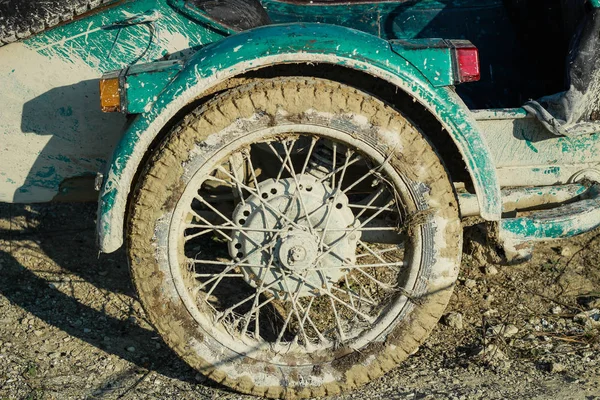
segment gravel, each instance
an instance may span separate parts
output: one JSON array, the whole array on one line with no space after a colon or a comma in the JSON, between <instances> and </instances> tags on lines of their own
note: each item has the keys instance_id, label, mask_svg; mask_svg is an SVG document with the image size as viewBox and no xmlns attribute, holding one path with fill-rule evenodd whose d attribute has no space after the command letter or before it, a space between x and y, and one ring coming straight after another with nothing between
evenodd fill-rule
<instances>
[{"instance_id":1,"label":"gravel","mask_svg":"<svg viewBox=\"0 0 600 400\"><path fill-rule=\"evenodd\" d=\"M95 248L95 204L58 204L35 206L0 205L0 399L233 399L248 400L252 398L233 393L193 371L168 348L149 324L132 290L123 252L99 257ZM600 230L560 243L538 244L532 261L514 267L494 264L465 252L459 283L444 318L418 352L392 372L354 392L334 399L600 399Z\"/></svg>"}]
</instances>

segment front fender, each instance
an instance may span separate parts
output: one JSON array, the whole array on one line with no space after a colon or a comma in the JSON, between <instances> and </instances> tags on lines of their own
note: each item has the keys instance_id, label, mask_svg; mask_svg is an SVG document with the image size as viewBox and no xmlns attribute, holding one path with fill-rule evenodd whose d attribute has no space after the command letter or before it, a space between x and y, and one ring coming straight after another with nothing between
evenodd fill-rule
<instances>
[{"instance_id":1,"label":"front fender","mask_svg":"<svg viewBox=\"0 0 600 400\"><path fill-rule=\"evenodd\" d=\"M434 114L454 140L470 172L481 207L481 215L487 220L499 220L501 216L500 189L490 152L467 108L452 88L433 86L418 69L392 50L390 43L377 37L348 28L322 24L289 24L263 27L237 34L203 48L188 63L185 68L162 93L149 111L139 115L127 129L115 151L100 195L98 227L100 249L104 252L113 252L122 245L124 222L129 195L138 168L153 141L165 126L183 107L197 99L221 82L250 71L278 64L291 63L330 63L362 71L387 81L409 94Z\"/></svg>"}]
</instances>

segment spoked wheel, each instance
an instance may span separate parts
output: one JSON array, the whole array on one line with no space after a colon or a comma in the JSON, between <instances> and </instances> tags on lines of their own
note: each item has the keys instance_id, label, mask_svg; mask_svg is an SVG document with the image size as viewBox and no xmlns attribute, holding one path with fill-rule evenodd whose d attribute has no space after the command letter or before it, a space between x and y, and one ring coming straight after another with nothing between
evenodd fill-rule
<instances>
[{"instance_id":1,"label":"spoked wheel","mask_svg":"<svg viewBox=\"0 0 600 400\"><path fill-rule=\"evenodd\" d=\"M315 79L289 78L263 81L224 93L189 115L165 140L147 166L132 203L129 230L129 254L133 276L143 305L166 342L194 367L219 382L243 392L274 397L307 397L338 393L380 376L416 350L440 317L448 301L460 264L461 234L454 191L439 158L417 129L398 112L364 93L337 83Z\"/></svg>"}]
</instances>

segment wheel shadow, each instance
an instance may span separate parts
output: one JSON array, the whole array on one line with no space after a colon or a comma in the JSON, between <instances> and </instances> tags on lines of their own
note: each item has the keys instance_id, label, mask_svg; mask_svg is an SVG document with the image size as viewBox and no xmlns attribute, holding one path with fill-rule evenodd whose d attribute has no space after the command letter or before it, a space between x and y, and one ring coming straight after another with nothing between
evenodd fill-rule
<instances>
[{"instance_id":1,"label":"wheel shadow","mask_svg":"<svg viewBox=\"0 0 600 400\"><path fill-rule=\"evenodd\" d=\"M57 204L28 206L0 204L0 263L2 278L0 282L0 294L15 305L72 336L142 368L156 372L167 377L195 384L197 373L186 364L162 341L157 333L138 319L143 319L134 307L135 301L126 302L127 316L115 317L105 307L97 293L96 288L108 299L112 295L136 297L131 283L124 253L120 252L113 255L98 255L95 244L95 203L85 204ZM61 267L62 273L56 268L46 274L38 266L48 264L43 262L24 265L13 255L22 250L41 253L38 257ZM65 293L64 284L72 285L83 284L92 286L89 301L76 298ZM220 385L207 380L203 385L214 388L223 389ZM68 282L60 279L60 273L70 277Z\"/></svg>"}]
</instances>

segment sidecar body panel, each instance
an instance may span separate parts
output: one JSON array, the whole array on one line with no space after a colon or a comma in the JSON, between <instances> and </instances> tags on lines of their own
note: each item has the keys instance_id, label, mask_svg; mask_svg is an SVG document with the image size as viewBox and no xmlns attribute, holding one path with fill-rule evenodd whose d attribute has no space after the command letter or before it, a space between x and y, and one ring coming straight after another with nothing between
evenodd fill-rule
<instances>
[{"instance_id":1,"label":"sidecar body panel","mask_svg":"<svg viewBox=\"0 0 600 400\"><path fill-rule=\"evenodd\" d=\"M261 0L274 24L229 36L186 13L187 0L122 0L19 42L0 47L0 135L3 144L0 148L0 202L27 203L77 199L98 199L92 184L97 173L107 171L101 196L99 227L102 249L111 252L122 243L123 223L129 194L136 173L153 140L182 108L229 79L253 71L281 64L330 65L372 75L409 94L435 116L446 131L438 134L451 137L465 163L477 196L477 215L496 222L503 216L502 187L561 185L586 178L600 182L600 135L571 138L553 136L520 108L524 100L563 91L564 61L568 49L566 40L539 40L538 27L549 27L543 34L554 38L561 30L540 20L526 33L515 16L515 1L488 0L352 1L315 1ZM414 43L425 43L433 38L469 40L480 49L482 81L453 87L449 54L432 49L414 52ZM132 78L124 93L131 108L122 111L139 115L127 122L125 115L100 113L98 81L105 72L122 69ZM505 225L516 227L519 223L508 221Z\"/></svg>"},{"instance_id":2,"label":"sidecar body panel","mask_svg":"<svg viewBox=\"0 0 600 400\"><path fill-rule=\"evenodd\" d=\"M116 4L83 18L0 48L0 161L0 201L12 203L34 203L58 200L93 200L98 197L94 189L94 179L97 173L103 170L122 134L126 120L124 114L103 114L100 110L98 80L107 71L125 68L137 62L149 62L161 59L179 58L182 53L192 53L206 44L222 38L218 34L182 16L161 0L138 0ZM151 23L119 27L114 25L130 17L147 13L157 19Z\"/></svg>"},{"instance_id":3,"label":"sidecar body panel","mask_svg":"<svg viewBox=\"0 0 600 400\"><path fill-rule=\"evenodd\" d=\"M156 101L151 111L141 115L130 125L115 151L101 196L99 218L99 228L102 251L112 252L122 244L123 221L130 189L135 175L150 145L166 124L186 105L201 97L210 89L231 78L272 65L291 63L315 63L334 64L362 71L383 79L409 94L436 115L455 141L466 162L478 193L482 215L491 220L499 219L501 211L499 187L494 166L490 162L490 152L466 106L453 90L445 87L434 87L418 69L391 49L389 42L362 32L337 26L320 24L293 24L262 27L229 37L198 52L188 63L186 67Z\"/></svg>"}]
</instances>

